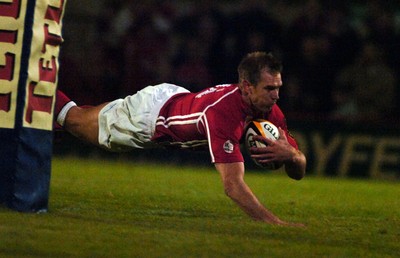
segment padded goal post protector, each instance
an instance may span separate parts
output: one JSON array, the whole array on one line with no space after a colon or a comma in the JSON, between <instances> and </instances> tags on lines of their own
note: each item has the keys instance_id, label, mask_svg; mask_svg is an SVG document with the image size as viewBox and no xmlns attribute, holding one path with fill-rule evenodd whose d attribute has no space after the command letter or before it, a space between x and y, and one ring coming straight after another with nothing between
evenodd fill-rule
<instances>
[{"instance_id":1,"label":"padded goal post protector","mask_svg":"<svg viewBox=\"0 0 400 258\"><path fill-rule=\"evenodd\" d=\"M23 212L47 212L50 183L53 133L53 117L59 65L58 61L59 51L59 46L62 42L61 32L62 26L62 20L66 0L0 0L0 203L12 209Z\"/></svg>"}]
</instances>

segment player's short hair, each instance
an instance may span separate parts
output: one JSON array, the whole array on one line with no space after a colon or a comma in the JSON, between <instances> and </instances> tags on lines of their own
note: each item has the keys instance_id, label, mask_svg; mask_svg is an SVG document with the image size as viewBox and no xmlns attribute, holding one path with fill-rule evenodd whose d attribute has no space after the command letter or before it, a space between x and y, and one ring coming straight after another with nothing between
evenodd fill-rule
<instances>
[{"instance_id":1,"label":"player's short hair","mask_svg":"<svg viewBox=\"0 0 400 258\"><path fill-rule=\"evenodd\" d=\"M242 60L239 65L237 71L238 69L239 82L246 80L255 86L260 80L262 70L266 69L272 74L276 73L280 73L282 70L282 62L275 57L274 57L272 53L260 52L253 52L246 55Z\"/></svg>"}]
</instances>

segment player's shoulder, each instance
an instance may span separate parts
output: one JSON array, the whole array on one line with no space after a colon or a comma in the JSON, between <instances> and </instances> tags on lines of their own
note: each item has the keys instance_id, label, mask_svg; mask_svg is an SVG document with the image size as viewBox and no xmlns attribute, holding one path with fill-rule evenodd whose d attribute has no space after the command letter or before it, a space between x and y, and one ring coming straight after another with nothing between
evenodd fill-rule
<instances>
[{"instance_id":1,"label":"player's shoulder","mask_svg":"<svg viewBox=\"0 0 400 258\"><path fill-rule=\"evenodd\" d=\"M271 115L274 115L280 117L284 117L284 114L281 108L276 104L272 106Z\"/></svg>"},{"instance_id":2,"label":"player's shoulder","mask_svg":"<svg viewBox=\"0 0 400 258\"><path fill-rule=\"evenodd\" d=\"M196 95L195 97L196 99L200 99L206 96L217 96L225 94L225 92L233 92L237 90L238 89L237 85L233 84L219 84L212 87L207 88L195 94Z\"/></svg>"},{"instance_id":3,"label":"player's shoulder","mask_svg":"<svg viewBox=\"0 0 400 258\"><path fill-rule=\"evenodd\" d=\"M219 91L227 91L236 90L238 89L238 85L236 84L218 84L213 87L214 88Z\"/></svg>"},{"instance_id":4,"label":"player's shoulder","mask_svg":"<svg viewBox=\"0 0 400 258\"><path fill-rule=\"evenodd\" d=\"M237 87L237 84L218 84L213 87L216 87L224 88L233 87Z\"/></svg>"},{"instance_id":5,"label":"player's shoulder","mask_svg":"<svg viewBox=\"0 0 400 258\"><path fill-rule=\"evenodd\" d=\"M267 115L267 119L277 125L281 126L285 124L286 124L286 119L284 114L280 107L276 104L272 107L272 108L270 113Z\"/></svg>"}]
</instances>

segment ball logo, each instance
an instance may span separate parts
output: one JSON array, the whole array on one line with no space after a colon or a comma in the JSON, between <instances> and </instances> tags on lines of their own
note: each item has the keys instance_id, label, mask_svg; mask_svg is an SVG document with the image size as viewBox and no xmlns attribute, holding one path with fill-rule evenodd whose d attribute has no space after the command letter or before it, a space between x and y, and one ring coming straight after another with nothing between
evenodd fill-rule
<instances>
[{"instance_id":1,"label":"ball logo","mask_svg":"<svg viewBox=\"0 0 400 258\"><path fill-rule=\"evenodd\" d=\"M233 143L229 140L228 140L224 143L223 148L225 152L230 154L231 153L233 152L234 148L234 147Z\"/></svg>"},{"instance_id":2,"label":"ball logo","mask_svg":"<svg viewBox=\"0 0 400 258\"><path fill-rule=\"evenodd\" d=\"M270 132L271 135L276 139L280 138L279 137L279 133L278 135L279 132L268 123L264 123L263 126L266 131Z\"/></svg>"}]
</instances>

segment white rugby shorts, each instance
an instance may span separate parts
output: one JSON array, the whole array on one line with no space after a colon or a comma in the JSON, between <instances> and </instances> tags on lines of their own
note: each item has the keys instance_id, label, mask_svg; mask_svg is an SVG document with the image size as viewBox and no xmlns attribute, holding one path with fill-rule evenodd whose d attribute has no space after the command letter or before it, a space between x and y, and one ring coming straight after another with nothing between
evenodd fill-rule
<instances>
[{"instance_id":1,"label":"white rugby shorts","mask_svg":"<svg viewBox=\"0 0 400 258\"><path fill-rule=\"evenodd\" d=\"M164 83L153 86L148 86L134 94L122 99L118 99L109 103L101 109L98 119L99 123L99 144L108 150L118 152L127 151L133 148L145 148L154 147L155 144L150 141L155 131L155 124L160 110L167 100L176 94L190 92L181 87L172 84Z\"/></svg>"}]
</instances>

